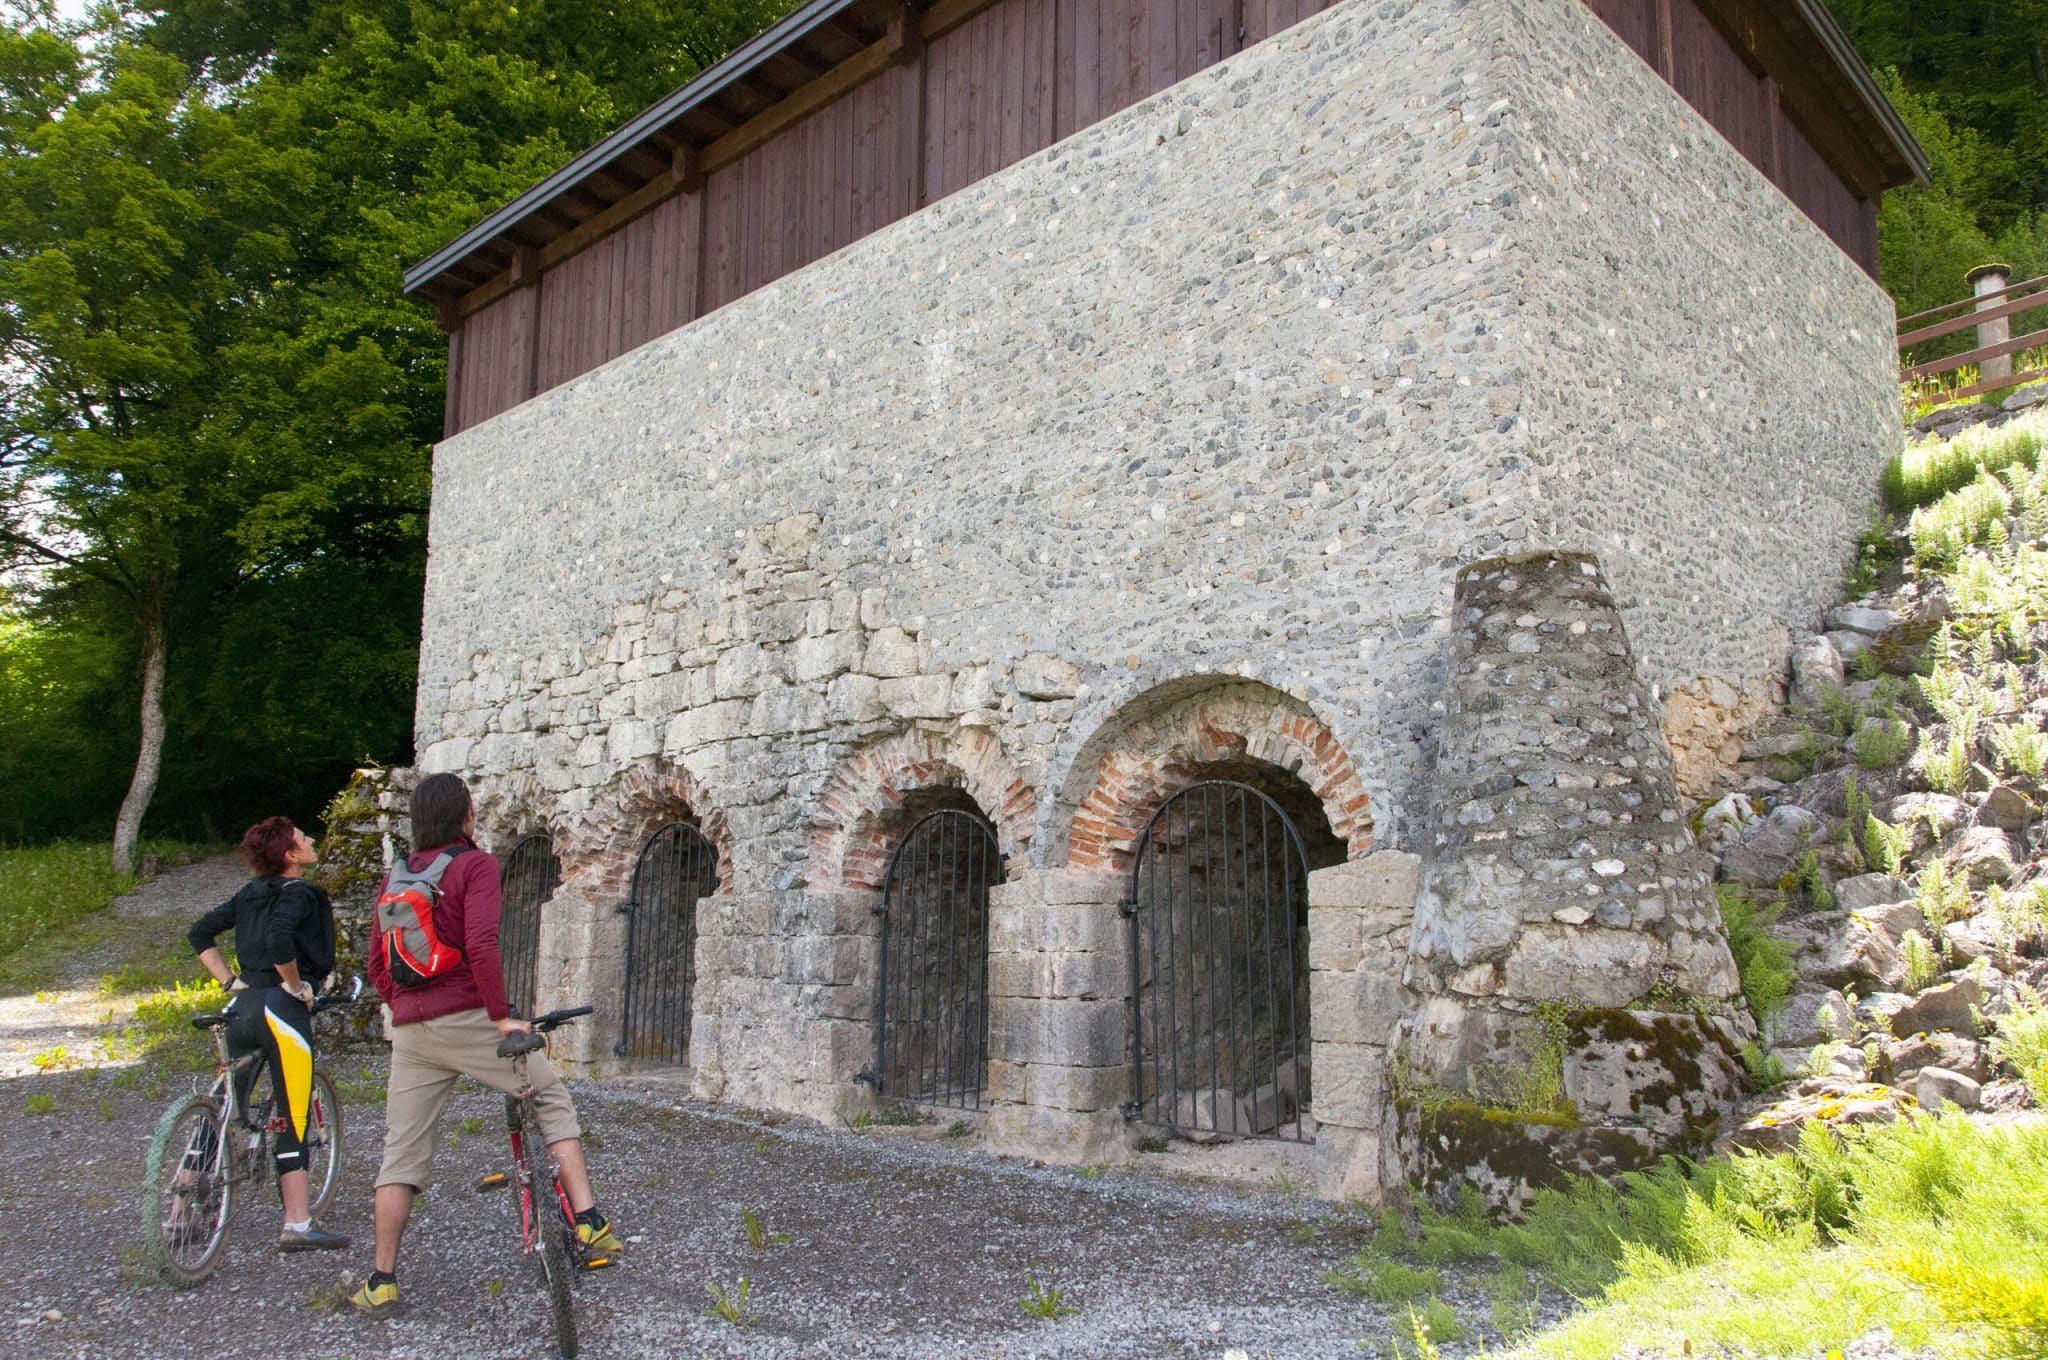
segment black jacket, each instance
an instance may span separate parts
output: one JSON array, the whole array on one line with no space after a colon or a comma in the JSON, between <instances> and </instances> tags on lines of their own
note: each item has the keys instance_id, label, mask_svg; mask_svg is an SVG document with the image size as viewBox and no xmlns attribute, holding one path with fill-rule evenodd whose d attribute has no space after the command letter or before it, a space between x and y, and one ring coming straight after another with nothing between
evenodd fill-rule
<instances>
[{"instance_id":1,"label":"black jacket","mask_svg":"<svg viewBox=\"0 0 2048 1360\"><path fill-rule=\"evenodd\" d=\"M277 987L281 981L275 965L279 960L296 962L301 978L318 989L334 967L335 935L331 901L325 891L302 880L280 877L253 877L235 896L206 913L189 929L187 938L196 954L214 946L220 934L233 931L242 982L251 989Z\"/></svg>"}]
</instances>

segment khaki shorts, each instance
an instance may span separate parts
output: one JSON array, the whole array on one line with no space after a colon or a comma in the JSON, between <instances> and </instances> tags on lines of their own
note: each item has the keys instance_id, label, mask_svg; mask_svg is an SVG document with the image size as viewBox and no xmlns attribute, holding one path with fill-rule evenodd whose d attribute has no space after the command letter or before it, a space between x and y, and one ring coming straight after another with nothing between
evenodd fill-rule
<instances>
[{"instance_id":1,"label":"khaki shorts","mask_svg":"<svg viewBox=\"0 0 2048 1360\"><path fill-rule=\"evenodd\" d=\"M440 1114L458 1076L467 1076L495 1090L513 1095L518 1089L515 1063L495 1055L500 1033L480 1007L393 1028L383 1161L375 1185L406 1184L418 1189L426 1184ZM544 1052L534 1052L526 1060L543 1139L549 1144L580 1137L581 1132L569 1093Z\"/></svg>"}]
</instances>

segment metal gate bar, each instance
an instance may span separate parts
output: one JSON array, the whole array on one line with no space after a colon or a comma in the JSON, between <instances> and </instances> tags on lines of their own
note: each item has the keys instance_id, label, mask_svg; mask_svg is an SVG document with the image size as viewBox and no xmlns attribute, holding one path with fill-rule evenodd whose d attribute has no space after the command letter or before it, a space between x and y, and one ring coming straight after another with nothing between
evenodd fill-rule
<instances>
[{"instance_id":1,"label":"metal gate bar","mask_svg":"<svg viewBox=\"0 0 2048 1360\"><path fill-rule=\"evenodd\" d=\"M674 1063L687 1062L694 976L695 913L699 898L717 891L717 851L695 826L676 821L657 828L643 847L636 862L629 898L619 909L629 915L620 1037L613 1049L617 1055Z\"/></svg>"},{"instance_id":2,"label":"metal gate bar","mask_svg":"<svg viewBox=\"0 0 2048 1360\"><path fill-rule=\"evenodd\" d=\"M1279 805L1254 787L1213 779L1181 789L1153 815L1138 839L1129 901L1134 1117L1181 1131L1303 1140L1309 1057L1296 933L1306 905L1306 851L1300 835ZM1291 1063L1292 1082L1282 1081Z\"/></svg>"},{"instance_id":3,"label":"metal gate bar","mask_svg":"<svg viewBox=\"0 0 2048 1360\"><path fill-rule=\"evenodd\" d=\"M915 823L891 856L879 912L882 916L881 957L875 1013L875 1066L869 1077L883 1096L964 1109L980 1108L986 1084L988 889L1002 878L1001 856L993 826L976 812L946 808Z\"/></svg>"},{"instance_id":4,"label":"metal gate bar","mask_svg":"<svg viewBox=\"0 0 2048 1360\"><path fill-rule=\"evenodd\" d=\"M534 834L520 840L505 861L501 874L501 910L499 945L507 1002L515 1015L530 1015L535 1001L538 943L542 905L553 895L560 883L560 865L547 834Z\"/></svg>"}]
</instances>

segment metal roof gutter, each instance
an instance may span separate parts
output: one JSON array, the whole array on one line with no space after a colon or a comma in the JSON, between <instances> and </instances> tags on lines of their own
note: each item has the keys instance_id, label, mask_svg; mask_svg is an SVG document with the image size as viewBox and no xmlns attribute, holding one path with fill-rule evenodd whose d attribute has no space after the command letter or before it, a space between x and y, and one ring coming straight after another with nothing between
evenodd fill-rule
<instances>
[{"instance_id":1,"label":"metal roof gutter","mask_svg":"<svg viewBox=\"0 0 2048 1360\"><path fill-rule=\"evenodd\" d=\"M1876 119L1917 183L1924 185L1929 182L1930 167L1925 153L1877 85L1867 65L1821 0L1793 0L1793 6L1805 20L1849 79L1865 109Z\"/></svg>"},{"instance_id":2,"label":"metal roof gutter","mask_svg":"<svg viewBox=\"0 0 2048 1360\"><path fill-rule=\"evenodd\" d=\"M537 209L670 121L702 104L779 53L783 48L852 6L860 0L811 0L633 118L570 162L404 273L403 292L412 294L460 259L534 213Z\"/></svg>"}]
</instances>

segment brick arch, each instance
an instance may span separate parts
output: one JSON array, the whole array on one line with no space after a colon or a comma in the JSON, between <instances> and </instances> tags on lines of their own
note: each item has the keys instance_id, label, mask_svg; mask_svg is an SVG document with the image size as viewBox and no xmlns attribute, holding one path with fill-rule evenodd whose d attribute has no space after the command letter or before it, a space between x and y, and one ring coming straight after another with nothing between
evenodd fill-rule
<instances>
[{"instance_id":1,"label":"brick arch","mask_svg":"<svg viewBox=\"0 0 2048 1360\"><path fill-rule=\"evenodd\" d=\"M470 785L476 814L477 840L501 859L525 836L546 831L559 857L566 839L565 820L559 803L529 771L516 771L478 779Z\"/></svg>"},{"instance_id":2,"label":"brick arch","mask_svg":"<svg viewBox=\"0 0 2048 1360\"><path fill-rule=\"evenodd\" d=\"M630 890L632 874L646 840L658 826L677 820L693 820L717 853L718 894L732 892L734 871L730 827L724 812L708 798L701 784L681 765L658 756L635 763L601 790L588 809L576 817L561 847L565 881L573 877L579 888L594 900L623 899Z\"/></svg>"},{"instance_id":3,"label":"brick arch","mask_svg":"<svg viewBox=\"0 0 2048 1360\"><path fill-rule=\"evenodd\" d=\"M832 777L813 821L805 884L815 889L882 886L897 829L893 823L909 794L922 789L956 787L972 797L995 827L1004 858L1020 861L1027 849L1037 808L1037 791L1017 776L997 738L982 728L966 728L950 734L915 728L885 739L850 757Z\"/></svg>"},{"instance_id":4,"label":"brick arch","mask_svg":"<svg viewBox=\"0 0 2048 1360\"><path fill-rule=\"evenodd\" d=\"M1300 778L1314 794L1351 860L1366 855L1374 842L1369 796L1351 761L1330 730L1304 703L1266 685L1223 677L1185 698L1186 684L1171 682L1125 703L1080 750L1053 813L1072 807L1065 824L1065 863L1075 869L1125 871L1131 867L1137 840L1147 820L1171 795L1195 780L1211 776L1215 766L1248 761L1276 768ZM1057 864L1057 843L1047 859Z\"/></svg>"}]
</instances>

